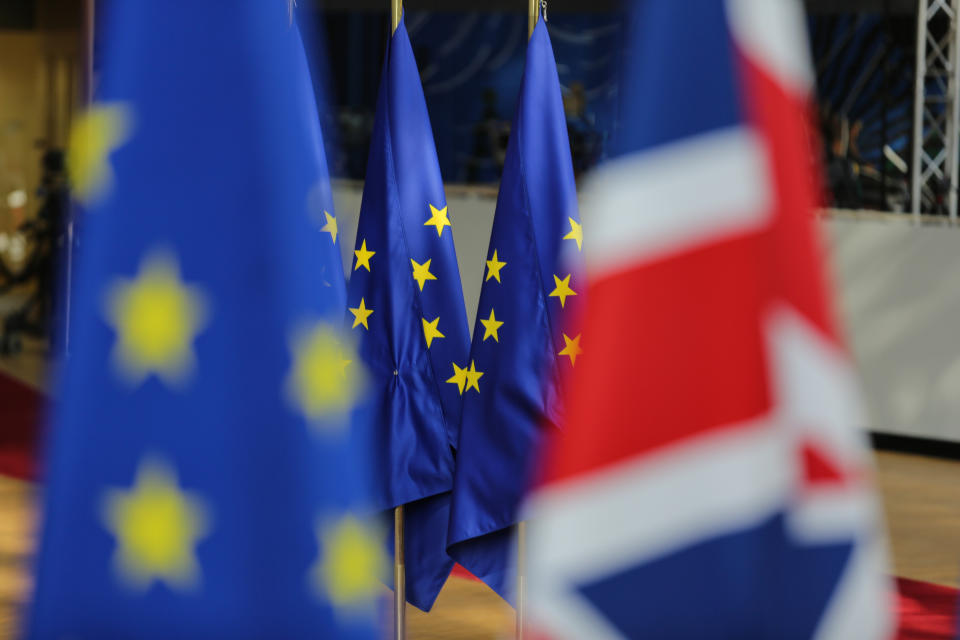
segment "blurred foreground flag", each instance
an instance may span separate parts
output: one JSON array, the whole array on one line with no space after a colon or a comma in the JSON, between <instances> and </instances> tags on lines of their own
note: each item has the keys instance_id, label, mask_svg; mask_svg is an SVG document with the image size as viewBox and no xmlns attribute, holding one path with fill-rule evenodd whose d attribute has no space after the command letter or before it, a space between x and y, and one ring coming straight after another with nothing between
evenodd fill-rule
<instances>
[{"instance_id":1,"label":"blurred foreground flag","mask_svg":"<svg viewBox=\"0 0 960 640\"><path fill-rule=\"evenodd\" d=\"M508 145L471 352L471 364L484 374L479 386L466 387L449 536L451 556L510 602L514 602L514 530L519 504L529 484L531 455L537 448L542 429L552 429L561 422L559 386L561 376L572 371L582 350L579 333L568 329L584 297L581 262L582 237L566 122L557 71L546 24L540 19L529 42L520 97Z\"/></svg>"},{"instance_id":2,"label":"blurred foreground flag","mask_svg":"<svg viewBox=\"0 0 960 640\"><path fill-rule=\"evenodd\" d=\"M341 339L344 287L316 109L302 43L283 2L244 0L223 4L174 1L110 3L102 92L74 131L71 169L88 216L78 276L73 340L55 411L35 593L27 636L33 638L373 638L376 593L384 562L379 533L361 516L370 465L349 426L360 375L356 357Z\"/></svg>"},{"instance_id":3,"label":"blurred foreground flag","mask_svg":"<svg viewBox=\"0 0 960 640\"><path fill-rule=\"evenodd\" d=\"M385 510L406 504L405 548L407 600L422 610L429 610L454 564L446 553L446 540L461 392L483 374L468 367L468 327L450 220L422 87L407 32L402 19L387 46L368 161L348 296L348 324L359 343L360 356L369 370L376 467L375 505Z\"/></svg>"},{"instance_id":4,"label":"blurred foreground flag","mask_svg":"<svg viewBox=\"0 0 960 640\"><path fill-rule=\"evenodd\" d=\"M569 391L565 432L549 443L539 484L527 502L530 626L546 638L774 638L871 639L889 637L892 626L881 524L872 492L854 369L839 336L823 274L823 257L815 232L812 156L805 119L811 81L801 3L785 0L645 0L633 14L621 112L625 116L617 156L593 177L583 202L590 242L587 260L590 294L582 331L589 349L578 363Z\"/></svg>"}]
</instances>

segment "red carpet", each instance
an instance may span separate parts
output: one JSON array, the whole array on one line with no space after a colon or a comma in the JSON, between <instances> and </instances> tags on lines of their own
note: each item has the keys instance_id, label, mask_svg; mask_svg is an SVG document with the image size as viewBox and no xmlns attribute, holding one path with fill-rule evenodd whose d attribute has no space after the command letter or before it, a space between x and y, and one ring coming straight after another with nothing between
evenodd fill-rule
<instances>
[{"instance_id":1,"label":"red carpet","mask_svg":"<svg viewBox=\"0 0 960 640\"><path fill-rule=\"evenodd\" d=\"M37 454L40 437L41 416L44 403L42 394L14 379L0 373L0 474L28 480L36 478L38 471Z\"/></svg>"},{"instance_id":2,"label":"red carpet","mask_svg":"<svg viewBox=\"0 0 960 640\"><path fill-rule=\"evenodd\" d=\"M479 581L479 579L477 578L465 568L459 564L455 564L453 569L451 573L451 576L462 578L470 580Z\"/></svg>"},{"instance_id":3,"label":"red carpet","mask_svg":"<svg viewBox=\"0 0 960 640\"><path fill-rule=\"evenodd\" d=\"M900 618L897 640L948 640L956 637L957 624L958 592L955 588L902 578L897 578L899 614Z\"/></svg>"}]
</instances>

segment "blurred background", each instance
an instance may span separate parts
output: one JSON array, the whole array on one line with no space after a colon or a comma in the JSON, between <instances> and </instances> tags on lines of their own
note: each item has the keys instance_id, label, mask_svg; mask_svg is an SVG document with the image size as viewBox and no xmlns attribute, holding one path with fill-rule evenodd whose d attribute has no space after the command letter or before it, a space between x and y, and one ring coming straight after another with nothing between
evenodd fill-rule
<instances>
[{"instance_id":1,"label":"blurred background","mask_svg":"<svg viewBox=\"0 0 960 640\"><path fill-rule=\"evenodd\" d=\"M817 115L826 158L830 198L838 207L896 211L909 210L917 3L912 0L807 0L808 23L817 75ZM407 22L431 114L442 173L448 183L493 184L499 180L513 109L522 74L527 17L521 2L408 2ZM5 0L0 7L0 90L0 193L4 194L0 228L7 233L40 206L35 193L42 177L41 160L44 151L64 148L72 116L85 94L86 47L92 45L92 70L95 77L99 64L98 36L87 42L89 19L99 37L108 29L102 5L110 0ZM334 176L362 181L389 18L386 2L368 0L340 1L298 0L300 23L314 34L316 46L329 48L330 58L313 71L327 106L323 121ZM615 60L622 36L619 2L598 0L589 3L553 0L549 5L549 29L556 52L575 166L578 175L604 158L610 136L617 125L616 101L618 82Z\"/></svg>"},{"instance_id":2,"label":"blurred background","mask_svg":"<svg viewBox=\"0 0 960 640\"><path fill-rule=\"evenodd\" d=\"M808 26L817 77L815 123L821 135L826 204L834 208L899 213L918 211L944 219L949 218L951 186L944 168L948 107L946 79L927 79L923 152L931 160L922 166L919 208L912 205L917 21L917 0L806 0ZM4 0L0 5L0 223L0 290L18 293L0 307L5 314L22 306L29 291L9 277L27 268L42 236L21 226L40 212L63 177L60 161L73 117L95 83L102 56L100 44L109 30L105 0ZM422 0L407 3L407 22L430 112L442 174L451 194L493 199L502 167L524 60L527 15L522 2L446 2ZM328 50L329 56L312 56L313 72L331 170L349 222L359 205L389 19L388 3L377 0L298 0L298 19L314 51ZM554 0L548 4L548 25L556 54L575 172L578 177L604 159L621 114L616 113L618 82L616 63L622 42L623 11L615 0L584 2ZM925 21L931 41L944 43L952 27L944 11ZM19 346L24 336L0 337L0 352ZM479 293L479 281L464 277L469 314L471 292ZM33 306L25 321L35 326L45 305ZM465 252L481 254L485 245L482 240ZM33 266L24 282L44 270Z\"/></svg>"}]
</instances>

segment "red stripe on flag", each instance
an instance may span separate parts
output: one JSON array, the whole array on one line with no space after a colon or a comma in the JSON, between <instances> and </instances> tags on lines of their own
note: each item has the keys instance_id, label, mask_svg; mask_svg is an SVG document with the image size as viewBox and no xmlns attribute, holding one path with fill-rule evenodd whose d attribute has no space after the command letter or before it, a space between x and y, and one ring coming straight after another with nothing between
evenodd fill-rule
<instances>
[{"instance_id":1,"label":"red stripe on flag","mask_svg":"<svg viewBox=\"0 0 960 640\"><path fill-rule=\"evenodd\" d=\"M592 283L583 329L585 354L576 366L568 400L568 422L577 425L596 425L598 430L578 428L564 433L565 444L551 453L544 478L547 482L563 479L622 460L647 454L708 432L734 428L771 410L764 340L759 322L766 303L766 269L769 234L749 235L669 257ZM647 215L639 202L637 210L624 215Z\"/></svg>"}]
</instances>

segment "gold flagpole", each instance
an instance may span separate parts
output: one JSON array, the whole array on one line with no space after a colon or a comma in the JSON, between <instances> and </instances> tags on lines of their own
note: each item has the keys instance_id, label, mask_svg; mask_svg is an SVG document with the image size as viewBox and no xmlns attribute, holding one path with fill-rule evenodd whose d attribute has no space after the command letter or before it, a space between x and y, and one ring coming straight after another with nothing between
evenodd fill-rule
<instances>
[{"instance_id":1,"label":"gold flagpole","mask_svg":"<svg viewBox=\"0 0 960 640\"><path fill-rule=\"evenodd\" d=\"M524 636L525 616L526 540L526 521L520 521L517 525L517 550L516 615L516 640L522 640ZM528 39L532 37L536 25L539 18L541 0L528 0Z\"/></svg>"},{"instance_id":2,"label":"gold flagpole","mask_svg":"<svg viewBox=\"0 0 960 640\"><path fill-rule=\"evenodd\" d=\"M91 108L94 96L94 49L96 18L95 7L95 0L85 0L83 7L83 51L82 55L83 65L82 72L83 90L82 100L84 109ZM66 262L63 300L65 305L64 316L64 354L69 355L71 348L71 316L73 261L73 244L75 230L74 219L75 208L72 206L66 226ZM76 114L72 113L71 119L76 118Z\"/></svg>"},{"instance_id":3,"label":"gold flagpole","mask_svg":"<svg viewBox=\"0 0 960 640\"><path fill-rule=\"evenodd\" d=\"M516 606L516 636L518 640L522 640L524 636L525 614L525 584L526 562L526 521L520 521L517 525L517 583Z\"/></svg>"},{"instance_id":4,"label":"gold flagpole","mask_svg":"<svg viewBox=\"0 0 960 640\"><path fill-rule=\"evenodd\" d=\"M391 0L391 9L392 29L391 33L396 31L396 30L399 25L400 19L402 15L402 0Z\"/></svg>"},{"instance_id":5,"label":"gold flagpole","mask_svg":"<svg viewBox=\"0 0 960 640\"><path fill-rule=\"evenodd\" d=\"M539 8L540 0L528 0L528 40L532 35L539 16Z\"/></svg>"},{"instance_id":6,"label":"gold flagpole","mask_svg":"<svg viewBox=\"0 0 960 640\"><path fill-rule=\"evenodd\" d=\"M83 54L84 66L83 70L84 90L84 100L85 106L89 106L93 100L93 68L95 25L95 0L86 0L84 4L84 31L83 35L84 41L83 45L84 49Z\"/></svg>"},{"instance_id":7,"label":"gold flagpole","mask_svg":"<svg viewBox=\"0 0 960 640\"><path fill-rule=\"evenodd\" d=\"M395 530L394 539L394 613L395 631L394 636L395 640L405 640L405 570L404 547L404 506L400 505L394 508L394 526Z\"/></svg>"},{"instance_id":8,"label":"gold flagpole","mask_svg":"<svg viewBox=\"0 0 960 640\"><path fill-rule=\"evenodd\" d=\"M404 640L406 636L405 631L405 612L406 598L404 544L404 506L400 505L394 508L394 634L395 640ZM402 0L391 0L391 34L395 32L399 25L402 14Z\"/></svg>"}]
</instances>

